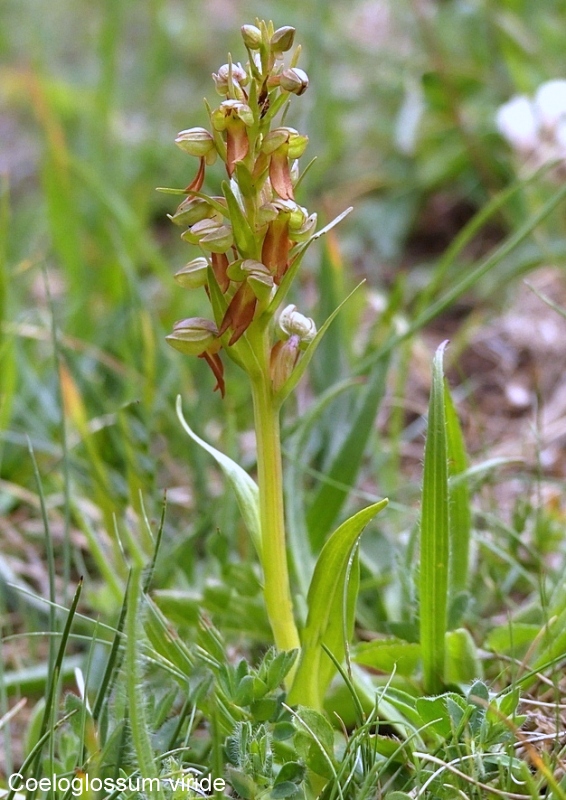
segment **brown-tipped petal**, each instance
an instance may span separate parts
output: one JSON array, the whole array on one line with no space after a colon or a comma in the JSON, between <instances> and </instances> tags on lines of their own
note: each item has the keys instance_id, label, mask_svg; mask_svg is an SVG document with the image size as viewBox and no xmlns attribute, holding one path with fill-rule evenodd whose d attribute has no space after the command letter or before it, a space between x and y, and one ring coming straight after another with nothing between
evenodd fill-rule
<instances>
[{"instance_id":1,"label":"brown-tipped petal","mask_svg":"<svg viewBox=\"0 0 566 800\"><path fill-rule=\"evenodd\" d=\"M288 233L288 219L285 217L280 217L269 224L262 248L262 263L266 265L273 276L275 284L279 284L289 265L288 261L291 244Z\"/></svg>"},{"instance_id":2,"label":"brown-tipped petal","mask_svg":"<svg viewBox=\"0 0 566 800\"><path fill-rule=\"evenodd\" d=\"M273 188L282 199L287 200L294 200L294 194L287 154L288 152L288 145L284 144L277 151L272 154L270 163L269 176Z\"/></svg>"},{"instance_id":3,"label":"brown-tipped petal","mask_svg":"<svg viewBox=\"0 0 566 800\"><path fill-rule=\"evenodd\" d=\"M198 172L192 182L185 188L184 192L198 192L202 187L204 181L205 173L205 158L201 157L200 159Z\"/></svg>"},{"instance_id":4,"label":"brown-tipped petal","mask_svg":"<svg viewBox=\"0 0 566 800\"><path fill-rule=\"evenodd\" d=\"M226 292L230 284L230 280L227 275L227 271L229 264L228 259L225 253L213 253L211 255L211 263L214 274L222 293Z\"/></svg>"},{"instance_id":5,"label":"brown-tipped petal","mask_svg":"<svg viewBox=\"0 0 566 800\"><path fill-rule=\"evenodd\" d=\"M227 171L231 177L235 168L235 164L243 159L247 155L249 148L249 142L245 125L241 123L230 125L226 132L227 156Z\"/></svg>"},{"instance_id":6,"label":"brown-tipped petal","mask_svg":"<svg viewBox=\"0 0 566 800\"><path fill-rule=\"evenodd\" d=\"M199 357L204 358L211 369L217 381L214 391L219 390L223 399L225 397L225 393L224 370L222 361L219 354L210 354L205 352Z\"/></svg>"},{"instance_id":7,"label":"brown-tipped petal","mask_svg":"<svg viewBox=\"0 0 566 800\"><path fill-rule=\"evenodd\" d=\"M247 283L243 283L237 290L226 311L219 330L219 336L223 335L230 327L234 330L228 344L232 345L237 342L252 322L257 303L257 299L252 289Z\"/></svg>"},{"instance_id":8,"label":"brown-tipped petal","mask_svg":"<svg viewBox=\"0 0 566 800\"><path fill-rule=\"evenodd\" d=\"M252 174L252 179L256 185L260 185L263 181L261 180L263 176L269 167L270 159L268 155L262 152L260 152L255 162Z\"/></svg>"}]
</instances>

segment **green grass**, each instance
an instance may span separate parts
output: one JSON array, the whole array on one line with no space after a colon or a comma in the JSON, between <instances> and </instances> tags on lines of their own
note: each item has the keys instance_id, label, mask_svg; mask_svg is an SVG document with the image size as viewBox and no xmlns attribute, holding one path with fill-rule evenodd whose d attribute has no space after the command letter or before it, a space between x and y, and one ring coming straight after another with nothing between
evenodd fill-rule
<instances>
[{"instance_id":1,"label":"green grass","mask_svg":"<svg viewBox=\"0 0 566 800\"><path fill-rule=\"evenodd\" d=\"M562 673L566 652L565 544L562 506L540 500L549 475L469 447L469 416L481 418L457 362L479 324L504 312L520 280L541 265L565 263L564 189L541 174L524 179L493 123L496 107L516 92L530 93L563 70L564 4L445 2L426 18L416 4L286 3L285 17L275 3L183 4L162 0L141 4L6 0L0 34L4 178L0 183L0 584L0 793L12 771L107 778L169 776L191 767L225 780L243 797L407 798L511 796L565 798ZM210 75L227 57L245 61L238 28L258 15L296 27L311 85L284 122L310 134L308 157L318 156L300 188L299 202L321 213L321 227L351 204L355 211L309 250L289 299L321 326L363 278L364 282L331 322L282 417L290 571L298 623L309 645L299 661L275 650L263 600L254 504L256 463L250 393L240 368L227 364L227 398L220 400L204 362L172 352L163 341L176 319L206 315L206 294L179 291L171 277L191 256L166 216L177 203L154 187L187 185L193 165L172 144L179 129L208 124L202 96L214 101ZM558 736L542 748L525 722L521 697L550 704L538 708ZM434 350L462 301L474 310L450 337L444 360L450 391ZM387 494L390 502L361 536L352 521ZM217 164L207 172L206 190L219 195L223 172ZM306 691L288 699L283 688L297 669ZM193 439L183 433L174 405L179 393ZM560 314L560 304L542 299L541 314ZM75 667L81 667L86 689L76 688ZM154 796L174 797L164 782ZM444 220L429 212L441 200ZM407 463L408 448L425 468ZM556 493L563 491L563 475L554 475Z\"/></svg>"}]
</instances>

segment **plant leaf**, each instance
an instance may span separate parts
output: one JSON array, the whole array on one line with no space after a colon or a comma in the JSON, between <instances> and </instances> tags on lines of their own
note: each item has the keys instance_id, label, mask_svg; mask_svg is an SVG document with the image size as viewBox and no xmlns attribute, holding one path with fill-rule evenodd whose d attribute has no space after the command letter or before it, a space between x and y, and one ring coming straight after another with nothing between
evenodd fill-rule
<instances>
[{"instance_id":1,"label":"plant leaf","mask_svg":"<svg viewBox=\"0 0 566 800\"><path fill-rule=\"evenodd\" d=\"M259 490L257 485L244 469L227 456L201 439L190 427L184 417L182 409L182 399L178 395L176 403L176 412L182 426L191 439L214 457L234 490L242 516L257 551L261 560L261 541L259 509Z\"/></svg>"},{"instance_id":2,"label":"plant leaf","mask_svg":"<svg viewBox=\"0 0 566 800\"><path fill-rule=\"evenodd\" d=\"M307 250L312 243L329 231L346 217L353 209L353 207L349 207L322 229L311 236L309 240L302 245L295 255L289 268L285 274L278 289L267 310L267 315L273 315L282 302L295 278L298 269Z\"/></svg>"},{"instance_id":3,"label":"plant leaf","mask_svg":"<svg viewBox=\"0 0 566 800\"><path fill-rule=\"evenodd\" d=\"M445 636L447 628L447 602L449 559L449 519L448 452L443 367L443 356L446 342L437 349L434 359L424 464L420 540L420 639L422 655L425 693L438 694L444 685L445 655Z\"/></svg>"},{"instance_id":4,"label":"plant leaf","mask_svg":"<svg viewBox=\"0 0 566 800\"><path fill-rule=\"evenodd\" d=\"M468 684L483 677L483 671L476 646L468 630L460 628L453 631L448 631L445 638L446 644L445 681L450 684Z\"/></svg>"},{"instance_id":5,"label":"plant leaf","mask_svg":"<svg viewBox=\"0 0 566 800\"><path fill-rule=\"evenodd\" d=\"M364 528L373 517L386 506L388 501L385 499L358 512L339 526L326 543L319 556L310 586L307 600L308 608L307 622L302 637L301 658L289 697L290 704L303 703L313 708L321 708L325 691L335 671L334 663L323 653L322 643L331 651L338 661L342 660L346 652L345 631L350 633L354 619L356 597L348 593L348 574L359 538Z\"/></svg>"},{"instance_id":6,"label":"plant leaf","mask_svg":"<svg viewBox=\"0 0 566 800\"><path fill-rule=\"evenodd\" d=\"M357 646L353 655L353 660L358 664L370 667L381 672L390 674L394 672L399 675L410 677L414 672L421 659L420 644L409 642L399 639L386 638L362 643Z\"/></svg>"},{"instance_id":7,"label":"plant leaf","mask_svg":"<svg viewBox=\"0 0 566 800\"><path fill-rule=\"evenodd\" d=\"M348 494L348 488L338 489L336 483L352 487L359 471L368 438L374 424L376 413L384 394L389 360L386 356L374 365L366 384L361 391L361 396L350 415L351 423L348 431L330 466L326 471L329 482L321 485L309 506L307 517L307 525L312 547L315 552L319 550L327 534L339 513Z\"/></svg>"},{"instance_id":8,"label":"plant leaf","mask_svg":"<svg viewBox=\"0 0 566 800\"><path fill-rule=\"evenodd\" d=\"M303 354L297 365L289 377L278 392L278 400L282 403L295 388L302 377L322 339L329 327L343 307L365 281L361 281L354 289L339 305L326 320L316 335Z\"/></svg>"},{"instance_id":9,"label":"plant leaf","mask_svg":"<svg viewBox=\"0 0 566 800\"><path fill-rule=\"evenodd\" d=\"M448 458L450 481L449 485L450 509L449 529L450 533L449 598L453 598L460 592L467 590L470 540L472 523L469 486L466 480L454 480L465 474L468 467L468 462L464 439L459 421L447 382L444 384L444 398L446 421Z\"/></svg>"},{"instance_id":10,"label":"plant leaf","mask_svg":"<svg viewBox=\"0 0 566 800\"><path fill-rule=\"evenodd\" d=\"M234 238L237 247L243 258L247 258L259 260L259 244L243 212L233 191L227 181L222 182L222 190L227 202L231 220Z\"/></svg>"}]
</instances>

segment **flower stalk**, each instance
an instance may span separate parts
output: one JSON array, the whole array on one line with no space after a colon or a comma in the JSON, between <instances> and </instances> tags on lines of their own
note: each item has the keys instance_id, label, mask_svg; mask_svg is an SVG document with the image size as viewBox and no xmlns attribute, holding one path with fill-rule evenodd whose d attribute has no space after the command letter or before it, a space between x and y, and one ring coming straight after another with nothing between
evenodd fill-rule
<instances>
[{"instance_id":1,"label":"flower stalk","mask_svg":"<svg viewBox=\"0 0 566 800\"><path fill-rule=\"evenodd\" d=\"M262 562L264 577L264 599L276 646L280 650L291 650L301 646L294 616L290 587L285 527L279 409L270 386L269 376L264 373L251 381L256 433L260 521L262 536Z\"/></svg>"}]
</instances>

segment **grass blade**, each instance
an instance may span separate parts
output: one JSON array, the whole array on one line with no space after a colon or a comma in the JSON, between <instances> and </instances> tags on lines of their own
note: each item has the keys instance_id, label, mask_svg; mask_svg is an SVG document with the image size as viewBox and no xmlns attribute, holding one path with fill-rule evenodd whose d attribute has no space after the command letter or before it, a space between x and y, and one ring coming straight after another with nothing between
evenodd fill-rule
<instances>
[{"instance_id":1,"label":"grass blade","mask_svg":"<svg viewBox=\"0 0 566 800\"><path fill-rule=\"evenodd\" d=\"M352 416L351 426L327 473L327 477L332 481L338 481L343 484L353 485L360 468L366 444L374 423L377 411L384 394L386 377L388 366L388 358L383 358L375 364ZM331 483L321 485L310 505L307 517L307 524L312 545L315 552L319 550L327 533L336 519L347 497L347 489L338 489Z\"/></svg>"}]
</instances>

